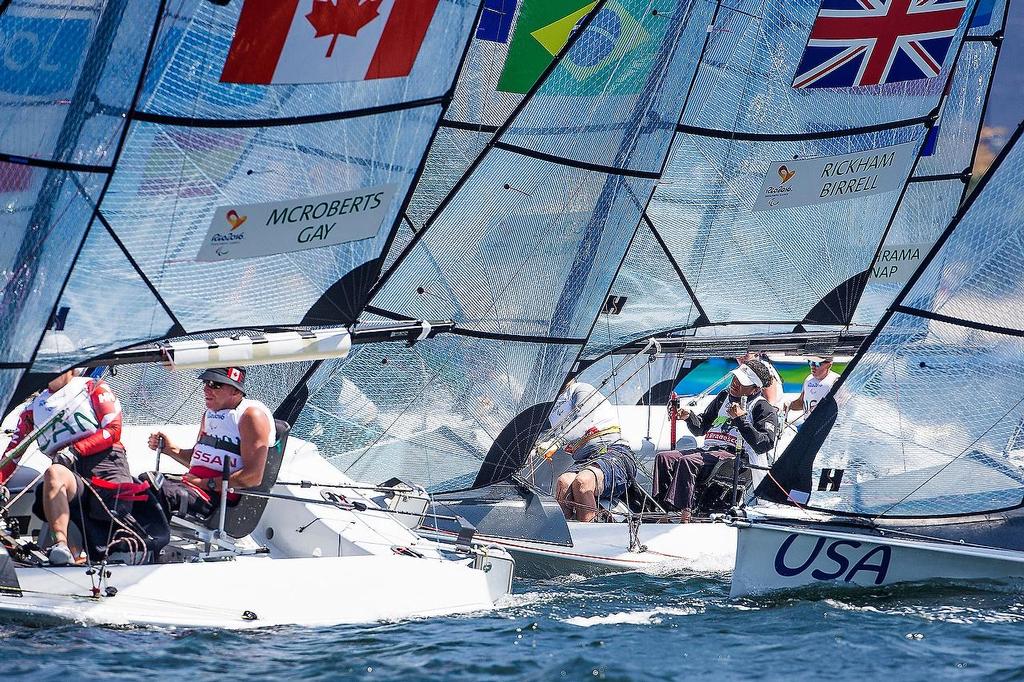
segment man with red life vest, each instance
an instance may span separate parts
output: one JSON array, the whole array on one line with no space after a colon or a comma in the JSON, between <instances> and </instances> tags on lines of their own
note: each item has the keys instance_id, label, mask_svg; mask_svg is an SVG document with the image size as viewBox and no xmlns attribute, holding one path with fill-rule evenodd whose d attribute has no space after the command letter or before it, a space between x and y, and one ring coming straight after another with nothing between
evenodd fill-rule
<instances>
[{"instance_id":1,"label":"man with red life vest","mask_svg":"<svg viewBox=\"0 0 1024 682\"><path fill-rule=\"evenodd\" d=\"M8 453L39 429L35 439L40 450L55 461L44 471L41 491L37 491L36 514L41 510L50 527L54 542L47 554L52 565L65 565L74 561L80 555L80 548L69 548L67 532L73 503L80 512L88 483L110 507L118 486L132 482L124 448L120 444L122 420L120 403L108 386L101 380L78 376L73 369L54 378L22 411L15 434L7 446ZM0 484L5 483L16 470L17 460L6 463L0 471Z\"/></svg>"},{"instance_id":2,"label":"man with red life vest","mask_svg":"<svg viewBox=\"0 0 1024 682\"><path fill-rule=\"evenodd\" d=\"M172 443L167 434L158 431L149 435L149 448L162 451L190 468L180 481L165 480L161 486L160 493L170 514L182 516L190 515L208 517L220 504L221 481L226 460L229 473L228 485L232 488L256 487L262 479L269 448L277 439L273 416L269 408L259 401L247 398L244 391L245 370L237 367L207 369L198 378L202 381L206 410L201 420L198 440L192 448L186 449ZM229 493L228 505L235 504L240 496Z\"/></svg>"},{"instance_id":3,"label":"man with red life vest","mask_svg":"<svg viewBox=\"0 0 1024 682\"><path fill-rule=\"evenodd\" d=\"M720 392L702 414L692 413L684 408L679 408L678 417L686 420L689 429L696 436L704 435L704 447L680 452L676 450L661 452L656 455L653 482L653 498L667 510L680 512L680 522L689 522L694 506L698 481L709 476L721 461L733 459L740 451L745 464L752 464L763 467L767 465L766 453L773 447L777 436L778 418L777 409L763 397L763 388L772 383L772 376L767 367L757 359L751 359L731 372L733 377L729 388Z\"/></svg>"}]
</instances>

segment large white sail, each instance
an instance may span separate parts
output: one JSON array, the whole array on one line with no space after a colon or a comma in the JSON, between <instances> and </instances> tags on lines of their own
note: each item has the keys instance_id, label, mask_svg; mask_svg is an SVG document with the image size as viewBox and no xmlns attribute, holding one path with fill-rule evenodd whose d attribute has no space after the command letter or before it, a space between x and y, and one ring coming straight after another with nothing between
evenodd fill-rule
<instances>
[{"instance_id":1,"label":"large white sail","mask_svg":"<svg viewBox=\"0 0 1024 682\"><path fill-rule=\"evenodd\" d=\"M412 242L385 276L369 310L390 317L455 320L456 333L417 343L412 349L390 346L359 348L343 363L325 363L309 384L310 402L296 426L302 434L322 431L350 447L339 463L353 475L371 479L395 471L440 491L499 481L516 470L546 419L547 409L581 350L662 169L714 4L680 0L669 7L647 0L600 2L579 28L570 45ZM344 404L371 401L380 416L360 426Z\"/></svg>"},{"instance_id":2,"label":"large white sail","mask_svg":"<svg viewBox=\"0 0 1024 682\"><path fill-rule=\"evenodd\" d=\"M1024 169L1024 149L1019 142L1023 129L1018 128L1000 161L939 240L914 280L889 311L871 341L857 356L829 399L819 406L758 492L772 500L794 499L817 509L873 517L918 517L963 515L1019 507L1024 493L1024 402L1021 398L1021 339L1024 335L1019 302L1024 292L1021 276L1022 202L1017 188ZM812 476L829 478L839 485L815 486Z\"/></svg>"},{"instance_id":3,"label":"large white sail","mask_svg":"<svg viewBox=\"0 0 1024 682\"><path fill-rule=\"evenodd\" d=\"M1003 41L1006 21L1006 1L1000 0L979 5L948 87L948 92L936 122L926 139L922 155L885 236L878 248L852 323L859 325L875 325L901 290L938 236L944 230L966 196L973 176L973 165L992 81Z\"/></svg>"},{"instance_id":4,"label":"large white sail","mask_svg":"<svg viewBox=\"0 0 1024 682\"><path fill-rule=\"evenodd\" d=\"M3 302L3 363L0 396L6 404L19 371L52 372L106 352L149 340L210 330L257 329L287 325L345 325L354 322L366 301L450 92L480 5L451 0L417 6L389 3L354 27L322 31L324 5L308 0L284 3L261 18L265 4L234 2L220 5L203 0L169 3L84 2L42 3L25 1L5 6L0 31L16 32L26 25L61 25L61 18L80 20L86 59L60 61L62 88L50 87L46 107L27 94L12 95L3 151L25 157L33 172L31 185L20 191L1 220L16 226L0 249L10 276ZM328 58L339 35L352 35L343 70ZM277 54L253 57L277 36ZM348 73L359 54L368 57L364 71ZM250 71L268 60L275 68L258 75ZM48 322L54 331L35 352ZM334 65L327 75L315 71L321 62ZM70 29L50 28L55 40Z\"/></svg>"},{"instance_id":5,"label":"large white sail","mask_svg":"<svg viewBox=\"0 0 1024 682\"><path fill-rule=\"evenodd\" d=\"M0 18L0 30L6 36L22 35L26 48L15 61L6 62L0 78L0 100L3 104L0 186L5 210L0 215L0 274L0 404L5 406L21 376L30 366L60 290L93 216L94 202L105 191L129 128L122 113L132 109L139 97L142 73L154 40L159 7L157 3L99 2L85 0L55 4L24 1L5 3Z\"/></svg>"},{"instance_id":6,"label":"large white sail","mask_svg":"<svg viewBox=\"0 0 1024 682\"><path fill-rule=\"evenodd\" d=\"M693 329L698 334L770 334L802 327L839 329L851 323L872 260L884 238L900 233L887 228L915 166L933 168L934 162L916 160L941 103L974 8L973 4L941 3L930 9L947 11L955 28L935 77L870 85L842 72L819 88L801 86L796 75L811 56L819 13L856 14L850 7L809 1L780 3L752 0L721 7L715 18L665 175L649 205L646 219L610 293L626 301L617 315L609 315L590 338L585 356L592 358L631 341L675 329ZM945 110L944 132L966 140L979 118L977 107L952 102ZM991 73L991 54L970 44L963 73L965 88ZM891 19L891 25L913 32L912 19ZM921 186L925 197L946 189ZM971 29L974 36L990 35L988 27Z\"/></svg>"}]
</instances>

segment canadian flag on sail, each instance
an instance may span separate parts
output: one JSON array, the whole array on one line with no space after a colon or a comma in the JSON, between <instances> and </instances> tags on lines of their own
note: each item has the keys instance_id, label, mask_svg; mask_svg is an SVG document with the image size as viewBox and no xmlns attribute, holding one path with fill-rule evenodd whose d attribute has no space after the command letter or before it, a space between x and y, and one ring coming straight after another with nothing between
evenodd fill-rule
<instances>
[{"instance_id":1,"label":"canadian flag on sail","mask_svg":"<svg viewBox=\"0 0 1024 682\"><path fill-rule=\"evenodd\" d=\"M220 78L222 82L249 84L284 84L351 81L408 76L411 71L440 0L245 0Z\"/></svg>"}]
</instances>

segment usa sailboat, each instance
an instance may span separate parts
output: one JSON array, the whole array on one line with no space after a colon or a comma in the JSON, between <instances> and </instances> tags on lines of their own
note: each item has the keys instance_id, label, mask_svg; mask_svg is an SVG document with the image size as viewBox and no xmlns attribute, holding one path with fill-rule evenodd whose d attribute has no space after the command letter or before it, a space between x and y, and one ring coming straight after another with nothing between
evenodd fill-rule
<instances>
[{"instance_id":1,"label":"usa sailboat","mask_svg":"<svg viewBox=\"0 0 1024 682\"><path fill-rule=\"evenodd\" d=\"M194 440L201 406L196 397L196 367L253 364L247 386L288 426L298 417L310 369L327 357L343 357L361 342L413 344L445 331L443 323L356 325L437 126L480 8L454 1L362 3L354 12L345 0L138 2L123 0L71 0L59 3L5 3L0 9L0 35L34 46L21 62L5 62L0 84L5 107L0 182L6 205L0 259L5 281L0 306L0 401L16 409L28 393L71 366L121 367L109 380L126 406L125 442L134 474L153 469L172 475L181 467L145 448L146 435L155 427ZM49 566L33 540L38 527L12 480L0 559L0 615L101 623L248 628L283 624L324 625L486 609L510 589L512 562L504 551L471 543L471 529L449 544L427 541L410 531L424 510L405 487L356 483L326 461L335 446L329 435L315 442L293 435L272 447L264 481L236 507L208 519L173 519L171 542L163 549L92 557L89 566ZM19 472L26 491L49 462L30 447Z\"/></svg>"},{"instance_id":2,"label":"usa sailboat","mask_svg":"<svg viewBox=\"0 0 1024 682\"><path fill-rule=\"evenodd\" d=\"M875 281L872 265L886 245L932 240L964 192L962 147L973 145L985 88L975 108L971 95L990 78L996 44L984 27L999 24L1001 14L970 30L969 61L954 74L953 67L975 6L942 3L952 22L935 77L873 84L826 82L795 87L796 75L813 67L803 59L814 51L808 41L819 15L834 7L809 2L786 5L756 2L738 8L719 6L700 37L700 60L682 108L670 159L573 371L607 393L617 394L649 367L663 367L638 394L648 406L633 407L613 394L620 419L641 460L671 446L663 406L650 413L654 385L673 386L681 365L709 357L742 355L748 350L787 350L809 354L856 348L880 313L879 301L896 296L894 286ZM522 481L551 465L530 463L505 484L459 497L458 510L517 556L519 569L541 574L614 570L668 562L705 570L727 570L732 566L736 532L723 524L670 525L639 523L644 512L622 512L616 518L631 523L560 523L560 511ZM826 164L885 158L889 173L869 191L815 198L825 185L812 186ZM946 142L941 164L960 163L955 173L935 171L924 144L941 111L956 151ZM803 199L784 201L792 182L804 182ZM949 212L939 220L922 215L924 210ZM785 167L785 192L775 192ZM876 312L858 312L870 300ZM948 203L928 202L935 196L949 197Z\"/></svg>"},{"instance_id":3,"label":"usa sailboat","mask_svg":"<svg viewBox=\"0 0 1024 682\"><path fill-rule=\"evenodd\" d=\"M1017 363L1022 332L1015 302L1021 291L1019 272L1021 209L1017 188L1024 164L1019 127L988 175L938 241L818 414L813 416L757 492L766 501L753 508L747 520L738 519L739 545L732 592L736 596L804 586L829 588L878 585L934 579L992 579L1024 576L1024 551L1018 530L1024 485L1020 436L1022 420Z\"/></svg>"}]
</instances>

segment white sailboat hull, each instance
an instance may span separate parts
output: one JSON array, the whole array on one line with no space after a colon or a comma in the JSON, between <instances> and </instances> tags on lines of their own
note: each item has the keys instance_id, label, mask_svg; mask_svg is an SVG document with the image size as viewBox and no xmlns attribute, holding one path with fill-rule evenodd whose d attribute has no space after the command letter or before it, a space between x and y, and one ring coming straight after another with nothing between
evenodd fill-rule
<instances>
[{"instance_id":1,"label":"white sailboat hull","mask_svg":"<svg viewBox=\"0 0 1024 682\"><path fill-rule=\"evenodd\" d=\"M697 572L729 572L735 561L736 531L726 523L642 524L637 532L640 546L630 551L629 525L625 523L592 523L568 522L572 546L484 536L481 539L506 549L516 560L516 575L522 577L547 578L573 574L589 576L603 573L634 570L689 570Z\"/></svg>"},{"instance_id":2,"label":"white sailboat hull","mask_svg":"<svg viewBox=\"0 0 1024 682\"><path fill-rule=\"evenodd\" d=\"M410 530L407 518L397 517L360 493L363 489L326 462L312 444L291 438L274 494L252 534L236 541L239 549L258 552L197 561L181 550L188 542L173 538L161 563L135 566L123 565L56 567L14 564L0 547L0 619L65 620L104 625L147 625L238 629L282 625L321 626L462 613L493 608L496 601L510 592L514 563L504 550L475 543L472 549L424 540ZM130 447L129 463L135 474L155 463L140 443L150 429L128 426L122 439ZM33 496L29 491L12 505L11 517L23 520L25 536L39 536L39 521L30 511ZM17 475L26 487L48 463L39 455L24 462ZM322 492L331 489L366 507L362 512L344 505L326 504ZM169 426L181 440L194 439L195 426ZM285 482L304 478L335 488L320 488ZM182 467L166 458L160 463L163 471L181 471Z\"/></svg>"},{"instance_id":3,"label":"white sailboat hull","mask_svg":"<svg viewBox=\"0 0 1024 682\"><path fill-rule=\"evenodd\" d=\"M806 587L848 588L853 587L874 587L906 582L918 582L939 579L1011 579L1024 577L1024 553L945 542L900 539L847 531L825 525L807 527L756 521L752 522L740 521L738 527L736 563L732 579L731 596L738 597Z\"/></svg>"},{"instance_id":4,"label":"white sailboat hull","mask_svg":"<svg viewBox=\"0 0 1024 682\"><path fill-rule=\"evenodd\" d=\"M321 626L369 622L491 609L497 596L483 571L449 561L426 561L417 557L369 556L279 559L264 557L240 557L232 561L136 566L108 566L109 576L101 580L86 567L46 568L17 568L16 573L22 596L0 595L0 614L47 620L57 619L104 625L147 625L238 629L279 625ZM93 597L95 585L99 596Z\"/></svg>"}]
</instances>

